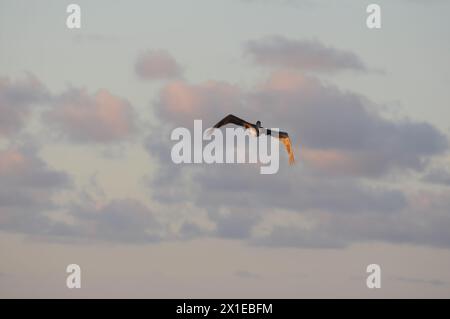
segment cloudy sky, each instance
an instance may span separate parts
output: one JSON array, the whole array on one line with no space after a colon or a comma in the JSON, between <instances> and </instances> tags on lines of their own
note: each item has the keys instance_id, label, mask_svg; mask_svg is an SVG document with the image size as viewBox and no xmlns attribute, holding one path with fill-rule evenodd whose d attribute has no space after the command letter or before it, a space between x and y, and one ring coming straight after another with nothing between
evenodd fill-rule
<instances>
[{"instance_id":1,"label":"cloudy sky","mask_svg":"<svg viewBox=\"0 0 450 319\"><path fill-rule=\"evenodd\" d=\"M450 89L450 2L437 0L357 1L306 0L76 1L81 7L81 29L66 28L66 6L74 1L24 1L0 0L0 297L291 297L450 297ZM172 129L179 126L192 127L195 118L211 126L228 113L288 131L293 141L298 165L287 166L287 155L281 151L280 171L273 175L260 175L258 165L175 165L170 158ZM366 6L373 1L382 7L382 29L372 31L366 27ZM65 267L74 262L82 268L82 289L67 290ZM378 263L382 270L382 289L366 289L366 265Z\"/></svg>"}]
</instances>

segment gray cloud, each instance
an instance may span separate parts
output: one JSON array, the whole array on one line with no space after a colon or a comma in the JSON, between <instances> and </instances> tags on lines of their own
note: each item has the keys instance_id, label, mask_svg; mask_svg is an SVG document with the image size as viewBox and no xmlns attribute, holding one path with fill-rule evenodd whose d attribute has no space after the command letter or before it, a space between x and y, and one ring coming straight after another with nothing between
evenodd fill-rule
<instances>
[{"instance_id":1,"label":"gray cloud","mask_svg":"<svg viewBox=\"0 0 450 319\"><path fill-rule=\"evenodd\" d=\"M197 199L197 203L205 207L215 207L225 195L228 200L226 205L239 207L272 208L276 207L301 211L306 210L322 210L345 213L353 213L382 212L387 213L400 210L406 206L406 201L403 193L399 191L366 186L353 179L323 177L289 167L283 168L276 174L269 179L265 175L261 175L256 167L221 165L223 166L205 166L200 172L193 176L192 182L197 185L200 190Z\"/></svg>"},{"instance_id":2,"label":"gray cloud","mask_svg":"<svg viewBox=\"0 0 450 319\"><path fill-rule=\"evenodd\" d=\"M334 249L347 247L346 246L350 243L344 238L337 237L335 233L329 234L319 229L314 232L293 226L274 226L269 235L263 236L260 238L250 239L251 244L273 247L295 247L302 248L325 249Z\"/></svg>"},{"instance_id":3,"label":"gray cloud","mask_svg":"<svg viewBox=\"0 0 450 319\"><path fill-rule=\"evenodd\" d=\"M135 71L138 76L142 79L150 80L169 79L180 77L182 73L182 69L173 57L165 50L149 50L144 52L139 55L135 64Z\"/></svg>"},{"instance_id":4,"label":"gray cloud","mask_svg":"<svg viewBox=\"0 0 450 319\"><path fill-rule=\"evenodd\" d=\"M450 172L447 170L443 168L433 168L426 172L426 173L422 178L423 181L430 183L443 185L450 186Z\"/></svg>"},{"instance_id":5,"label":"gray cloud","mask_svg":"<svg viewBox=\"0 0 450 319\"><path fill-rule=\"evenodd\" d=\"M348 215L326 213L326 217L312 227L306 228L290 225L275 226L268 235L250 240L255 244L261 245L318 248L342 248L356 242L385 242L405 244L426 245L445 248L450 248L450 236L447 230L450 225L450 216L447 211L450 204L450 197L440 198L431 196L430 203L424 206L418 206L412 202L402 210L388 215L376 214L356 214ZM416 195L422 198L423 195Z\"/></svg>"},{"instance_id":6,"label":"gray cloud","mask_svg":"<svg viewBox=\"0 0 450 319\"><path fill-rule=\"evenodd\" d=\"M140 202L132 199L124 199L120 200L114 200L103 205L91 205L75 206L71 209L73 217L76 217L76 223L68 228L68 234L76 237L89 238L101 240L131 243L143 243L156 242L160 240L163 232L163 227L157 220L153 212ZM74 230L71 235L70 230Z\"/></svg>"},{"instance_id":7,"label":"gray cloud","mask_svg":"<svg viewBox=\"0 0 450 319\"><path fill-rule=\"evenodd\" d=\"M205 231L198 227L189 230L189 235L182 238L191 238L207 236L246 240L259 245L278 246L339 248L344 247L356 241L412 241L415 232L400 234L398 229L383 228L381 222L390 222L400 226L404 221L390 216L397 216L410 208L407 199L401 191L392 188L368 186L353 178L321 176L311 172L289 167L282 167L278 173L269 177L259 174L258 167L250 165L207 165L195 166L177 165L168 162L161 164L163 168L151 182L152 194L157 189L155 200L165 205L189 203L193 203L200 209L207 209L209 221L216 225L213 233ZM307 216L319 224L313 229L302 229L295 226L275 226L267 236L255 239L252 232L272 212L281 209L288 210L299 216ZM373 217L380 225L374 230L367 230L364 221L370 221ZM419 229L420 233L425 231L427 238L432 233ZM178 198L179 193L189 189L189 192L185 192ZM429 244L437 244L433 238ZM413 220L421 215L413 215ZM323 214L329 217L322 220ZM322 217L316 219L315 213Z\"/></svg>"},{"instance_id":8,"label":"gray cloud","mask_svg":"<svg viewBox=\"0 0 450 319\"><path fill-rule=\"evenodd\" d=\"M190 181L189 174L185 174L187 170L180 165L176 165L172 162L171 155L171 146L168 142L170 135L170 129L165 126L163 127L154 127L151 134L145 139L145 147L147 151L152 157L155 163L159 166L156 174L151 179L147 178L144 178L146 185L151 188L153 198L158 201L165 203L180 203L188 201L192 198L192 187L189 185Z\"/></svg>"},{"instance_id":9,"label":"gray cloud","mask_svg":"<svg viewBox=\"0 0 450 319\"><path fill-rule=\"evenodd\" d=\"M51 168L40 159L37 154L37 149L32 145L27 144L19 147L12 146L0 152L0 229L8 231L17 231L27 233L45 233L48 229L48 219L44 213L57 207L52 198L59 191L68 189L71 185L71 181L69 177L65 172L57 171Z\"/></svg>"},{"instance_id":10,"label":"gray cloud","mask_svg":"<svg viewBox=\"0 0 450 319\"><path fill-rule=\"evenodd\" d=\"M44 207L34 204L28 207L12 207L0 206L1 217L0 222L0 230L23 233L44 240L69 243L84 243L96 241L114 243L142 244L158 242L163 239L168 239L165 227L156 219L155 214L140 202L132 199L120 199L101 204L96 204L92 202L70 205L68 209L72 218L70 222L54 220L45 213L53 208L62 209L51 203Z\"/></svg>"},{"instance_id":11,"label":"gray cloud","mask_svg":"<svg viewBox=\"0 0 450 319\"><path fill-rule=\"evenodd\" d=\"M261 220L261 214L255 214L254 209L248 209L238 208L232 204L227 206L233 211L225 214L222 214L217 211L218 207L210 212L210 217L216 224L217 229L216 232L217 236L224 238L237 239L245 239L250 237L252 228L257 222ZM209 194L204 194L207 196Z\"/></svg>"},{"instance_id":12,"label":"gray cloud","mask_svg":"<svg viewBox=\"0 0 450 319\"><path fill-rule=\"evenodd\" d=\"M329 164L330 171L340 169L348 174L363 175L381 175L393 169L400 169L405 168L419 170L423 168L426 158L430 156L441 154L448 149L447 137L430 124L412 121L407 119L396 121L386 119L377 113L377 109L362 97L348 92L343 92L333 86L324 84L313 78L296 76L291 74L274 74L265 89L255 93L251 99L258 111L258 116L263 116L271 123L279 123L279 127L287 128L292 134L293 138L302 142L302 146L315 150L324 150L340 158L341 162L330 160L324 163L324 168ZM339 168L333 165L340 162Z\"/></svg>"},{"instance_id":13,"label":"gray cloud","mask_svg":"<svg viewBox=\"0 0 450 319\"><path fill-rule=\"evenodd\" d=\"M23 126L26 119L31 111L31 106L48 100L49 94L46 89L35 76L27 73L26 78L14 81L7 77L0 77L0 137L5 136L7 137L14 133L18 132Z\"/></svg>"},{"instance_id":14,"label":"gray cloud","mask_svg":"<svg viewBox=\"0 0 450 319\"><path fill-rule=\"evenodd\" d=\"M185 221L181 226L178 232L178 238L183 239L192 239L207 236L212 235L210 231L208 231L199 225L195 223L189 221Z\"/></svg>"},{"instance_id":15,"label":"gray cloud","mask_svg":"<svg viewBox=\"0 0 450 319\"><path fill-rule=\"evenodd\" d=\"M304 173L288 168L269 178L259 174L257 169L250 167L222 166L203 167L202 173L195 175L192 183L199 188L196 204L208 210L210 219L217 225L216 235L220 237L248 239L251 243L260 245L320 248L343 248L355 242L370 241L413 242L417 244L442 245L450 245L450 238L442 237L431 230L444 227L430 217L424 227L420 212L408 215L404 213L412 210L408 201L402 191L381 187L369 187L352 178L332 178ZM304 216L315 223L312 228L300 228L294 225L282 225L274 226L268 235L255 238L251 231L275 210L286 209L299 216ZM224 209L233 213L222 216L219 212Z\"/></svg>"},{"instance_id":16,"label":"gray cloud","mask_svg":"<svg viewBox=\"0 0 450 319\"><path fill-rule=\"evenodd\" d=\"M253 59L256 63L264 66L279 67L299 70L304 71L323 71L328 72L347 69L366 71L367 68L357 55L351 52L328 47L316 40L294 40L279 36L272 36L256 40L249 41L246 45L246 51Z\"/></svg>"}]
</instances>

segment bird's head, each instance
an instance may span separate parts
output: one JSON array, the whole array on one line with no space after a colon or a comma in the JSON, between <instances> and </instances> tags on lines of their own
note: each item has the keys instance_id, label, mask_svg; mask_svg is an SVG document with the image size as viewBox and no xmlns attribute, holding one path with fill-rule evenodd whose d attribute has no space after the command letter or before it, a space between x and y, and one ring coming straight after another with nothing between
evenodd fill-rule
<instances>
[{"instance_id":1,"label":"bird's head","mask_svg":"<svg viewBox=\"0 0 450 319\"><path fill-rule=\"evenodd\" d=\"M259 120L256 122L256 126L259 128L263 127L261 126L261 122Z\"/></svg>"}]
</instances>

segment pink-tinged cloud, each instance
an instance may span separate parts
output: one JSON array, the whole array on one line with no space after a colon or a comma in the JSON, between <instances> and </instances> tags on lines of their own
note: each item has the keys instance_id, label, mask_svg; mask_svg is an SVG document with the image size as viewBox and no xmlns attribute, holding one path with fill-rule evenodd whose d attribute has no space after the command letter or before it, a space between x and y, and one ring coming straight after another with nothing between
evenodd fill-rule
<instances>
[{"instance_id":1,"label":"pink-tinged cloud","mask_svg":"<svg viewBox=\"0 0 450 319\"><path fill-rule=\"evenodd\" d=\"M25 122L31 112L31 106L47 100L49 97L47 90L33 75L27 73L26 78L14 81L6 77L0 77L0 137L4 136L8 137L17 132L25 125Z\"/></svg>"},{"instance_id":2,"label":"pink-tinged cloud","mask_svg":"<svg viewBox=\"0 0 450 319\"><path fill-rule=\"evenodd\" d=\"M157 105L157 113L164 119L180 125L192 125L194 119L202 119L206 121L206 125L213 125L212 121L215 121L218 117L223 116L224 112L237 112L241 104L242 92L238 87L224 82L210 81L197 85L187 83L183 81L174 81L166 85L162 90L160 94L160 99Z\"/></svg>"},{"instance_id":3,"label":"pink-tinged cloud","mask_svg":"<svg viewBox=\"0 0 450 319\"><path fill-rule=\"evenodd\" d=\"M246 47L246 51L257 64L270 67L294 69L304 71L311 71L330 72L347 69L365 71L366 67L357 55L352 52L338 49L325 45L316 40L302 40L290 39L280 36L273 36L247 42Z\"/></svg>"},{"instance_id":4,"label":"pink-tinged cloud","mask_svg":"<svg viewBox=\"0 0 450 319\"><path fill-rule=\"evenodd\" d=\"M283 70L279 70L272 73L268 80L262 87L262 89L280 91L289 91L298 89L300 87L308 85L311 79L299 74Z\"/></svg>"},{"instance_id":5,"label":"pink-tinged cloud","mask_svg":"<svg viewBox=\"0 0 450 319\"><path fill-rule=\"evenodd\" d=\"M30 144L21 147L11 146L0 151L0 190L3 191L17 187L23 190L28 190L35 187L37 191L49 188L56 188L68 183L68 177L63 172L58 172L49 167L37 154L38 151L35 146Z\"/></svg>"},{"instance_id":6,"label":"pink-tinged cloud","mask_svg":"<svg viewBox=\"0 0 450 319\"><path fill-rule=\"evenodd\" d=\"M198 106L200 105L202 97L198 92L187 84L181 81L177 81L169 84L164 89L161 94L162 99L166 106L168 112L173 113L187 113L185 114L193 113Z\"/></svg>"},{"instance_id":7,"label":"pink-tinged cloud","mask_svg":"<svg viewBox=\"0 0 450 319\"><path fill-rule=\"evenodd\" d=\"M17 171L23 170L26 165L26 160L24 156L19 151L12 149L6 149L8 150L4 150L0 151L0 176L5 174L9 174L13 173Z\"/></svg>"},{"instance_id":8,"label":"pink-tinged cloud","mask_svg":"<svg viewBox=\"0 0 450 319\"><path fill-rule=\"evenodd\" d=\"M116 96L104 89L102 89L91 95L85 90L72 89L58 97L52 110L48 111L45 115L45 119L63 135L71 140L79 142L92 142L107 143L122 140L130 136L136 128L135 115L132 107L128 101L120 97Z\"/></svg>"},{"instance_id":9,"label":"pink-tinged cloud","mask_svg":"<svg viewBox=\"0 0 450 319\"><path fill-rule=\"evenodd\" d=\"M175 59L165 50L149 50L139 55L135 64L135 71L138 76L143 79L150 80L171 79L175 78L180 77L182 73L182 69Z\"/></svg>"},{"instance_id":10,"label":"pink-tinged cloud","mask_svg":"<svg viewBox=\"0 0 450 319\"><path fill-rule=\"evenodd\" d=\"M376 175L378 172L377 162L382 162L382 159L375 154L368 154L364 152L328 149L313 149L306 147L301 149L300 160L304 162L309 167L332 176L343 175L357 176L362 175Z\"/></svg>"}]
</instances>

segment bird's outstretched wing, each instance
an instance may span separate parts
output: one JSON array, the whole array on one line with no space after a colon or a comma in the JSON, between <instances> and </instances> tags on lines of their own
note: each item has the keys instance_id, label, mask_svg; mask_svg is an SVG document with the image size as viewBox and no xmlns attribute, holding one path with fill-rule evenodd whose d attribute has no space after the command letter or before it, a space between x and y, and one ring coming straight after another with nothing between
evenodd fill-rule
<instances>
[{"instance_id":1,"label":"bird's outstretched wing","mask_svg":"<svg viewBox=\"0 0 450 319\"><path fill-rule=\"evenodd\" d=\"M212 127L215 128L220 128L220 127L230 123L241 126L247 129L247 128L252 127L252 124L231 114L228 115Z\"/></svg>"},{"instance_id":2,"label":"bird's outstretched wing","mask_svg":"<svg viewBox=\"0 0 450 319\"><path fill-rule=\"evenodd\" d=\"M293 151L290 138L289 137L288 133L284 132L279 132L278 137L280 140L284 145L289 156L289 164L291 165L295 163L295 160Z\"/></svg>"}]
</instances>

